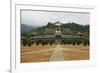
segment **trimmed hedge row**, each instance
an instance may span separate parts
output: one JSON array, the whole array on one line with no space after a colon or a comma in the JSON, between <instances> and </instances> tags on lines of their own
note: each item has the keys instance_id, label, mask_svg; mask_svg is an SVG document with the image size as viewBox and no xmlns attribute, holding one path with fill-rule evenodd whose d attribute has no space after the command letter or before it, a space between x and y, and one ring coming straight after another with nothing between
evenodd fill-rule
<instances>
[{"instance_id":1,"label":"trimmed hedge row","mask_svg":"<svg viewBox=\"0 0 100 73\"><path fill-rule=\"evenodd\" d=\"M39 40L37 41L32 41L37 44L36 45L42 44L43 45L47 45L48 44L53 45L55 42L55 40Z\"/></svg>"},{"instance_id":2,"label":"trimmed hedge row","mask_svg":"<svg viewBox=\"0 0 100 73\"><path fill-rule=\"evenodd\" d=\"M65 39L67 40L62 40L62 44L69 44L78 45L83 44L84 46L89 45L89 40L85 39L67 39L69 40Z\"/></svg>"},{"instance_id":3,"label":"trimmed hedge row","mask_svg":"<svg viewBox=\"0 0 100 73\"><path fill-rule=\"evenodd\" d=\"M25 45L31 46L32 44L32 40L30 39L23 39L22 42L23 46L27 46Z\"/></svg>"},{"instance_id":4,"label":"trimmed hedge row","mask_svg":"<svg viewBox=\"0 0 100 73\"><path fill-rule=\"evenodd\" d=\"M56 44L55 40L36 40L32 41L32 39L24 39L22 42L23 46L27 46L25 45L31 46L32 44L36 44L37 45L42 44L43 46L49 44L51 45ZM64 39L66 40L62 40L61 44L67 45L66 44L78 45L83 44L84 46L89 45L89 40L85 39Z\"/></svg>"}]
</instances>

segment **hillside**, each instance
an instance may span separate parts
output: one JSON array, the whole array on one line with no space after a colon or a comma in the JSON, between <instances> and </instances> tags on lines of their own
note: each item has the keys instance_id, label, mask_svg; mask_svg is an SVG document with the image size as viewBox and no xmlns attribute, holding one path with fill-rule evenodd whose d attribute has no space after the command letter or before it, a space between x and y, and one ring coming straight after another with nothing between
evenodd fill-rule
<instances>
[{"instance_id":1,"label":"hillside","mask_svg":"<svg viewBox=\"0 0 100 73\"><path fill-rule=\"evenodd\" d=\"M31 30L34 29L38 28L38 26L30 26L25 24L21 24L21 32L26 32Z\"/></svg>"},{"instance_id":2,"label":"hillside","mask_svg":"<svg viewBox=\"0 0 100 73\"><path fill-rule=\"evenodd\" d=\"M64 33L73 34L71 33L76 34L78 32L85 33L89 34L89 25L82 25L75 23L66 23L61 26L61 31ZM53 23L47 22L49 23L45 26L40 27L32 31L35 31L39 34L43 34L47 33L48 34L49 33L50 34L54 34L54 32L53 32L56 27ZM48 33L47 32L48 30Z\"/></svg>"}]
</instances>

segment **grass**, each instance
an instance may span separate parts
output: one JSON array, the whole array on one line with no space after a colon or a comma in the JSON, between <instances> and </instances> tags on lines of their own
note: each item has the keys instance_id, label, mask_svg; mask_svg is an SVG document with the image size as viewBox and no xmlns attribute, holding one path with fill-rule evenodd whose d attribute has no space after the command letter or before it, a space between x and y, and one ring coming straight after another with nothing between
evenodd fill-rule
<instances>
[{"instance_id":1,"label":"grass","mask_svg":"<svg viewBox=\"0 0 100 73\"><path fill-rule=\"evenodd\" d=\"M63 51L64 53L64 59L67 60L88 60L89 58L89 52L85 52L73 51Z\"/></svg>"},{"instance_id":2,"label":"grass","mask_svg":"<svg viewBox=\"0 0 100 73\"><path fill-rule=\"evenodd\" d=\"M49 52L45 52L35 53L23 55L21 57L21 61L22 63L29 62L43 62L50 61L51 55L52 55L52 51L47 51Z\"/></svg>"},{"instance_id":3,"label":"grass","mask_svg":"<svg viewBox=\"0 0 100 73\"><path fill-rule=\"evenodd\" d=\"M25 46L21 46L21 63L32 62L41 62L50 61L51 56L53 52L54 51L41 52L35 53L31 53L22 55L23 53L34 52L45 50L56 47L54 45L50 46L52 45L44 45L46 46L38 45L32 45L31 47Z\"/></svg>"},{"instance_id":4,"label":"grass","mask_svg":"<svg viewBox=\"0 0 100 73\"><path fill-rule=\"evenodd\" d=\"M79 45L73 45L75 46L71 45L63 45L62 47L66 49L70 49L68 51L64 50L63 53L65 61L66 60L89 60L89 46L85 46L81 44ZM73 50L70 50L71 49Z\"/></svg>"},{"instance_id":5,"label":"grass","mask_svg":"<svg viewBox=\"0 0 100 73\"><path fill-rule=\"evenodd\" d=\"M82 44L78 45L62 45L63 48L67 48L76 49L89 49L89 46L85 46Z\"/></svg>"},{"instance_id":6,"label":"grass","mask_svg":"<svg viewBox=\"0 0 100 73\"><path fill-rule=\"evenodd\" d=\"M22 46L21 44L21 53L25 52L34 51L34 52L37 51L44 50L52 48L55 48L55 45L46 45L42 46L40 43L40 45L36 45L35 44L31 45L31 47L27 46Z\"/></svg>"}]
</instances>

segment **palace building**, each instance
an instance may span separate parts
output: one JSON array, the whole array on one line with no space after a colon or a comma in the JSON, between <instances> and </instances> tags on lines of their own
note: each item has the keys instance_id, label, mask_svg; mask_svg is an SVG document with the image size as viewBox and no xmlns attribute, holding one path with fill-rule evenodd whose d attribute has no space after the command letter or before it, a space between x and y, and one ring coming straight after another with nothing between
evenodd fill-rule
<instances>
[{"instance_id":1,"label":"palace building","mask_svg":"<svg viewBox=\"0 0 100 73\"><path fill-rule=\"evenodd\" d=\"M63 29L63 31L61 31L62 30L61 28L63 24L61 23L59 21L55 23L54 24L56 28L55 29L46 28L44 33L45 33L45 35L37 35L37 33L35 31L34 34L32 34L31 38L33 41L38 41L38 40L55 40L56 43L58 43L58 42L62 42L62 40L65 40L65 39L83 39L83 36L80 36L80 33L78 33L79 35L73 35L72 31L69 29L67 27L66 29ZM34 35L34 36L33 36Z\"/></svg>"}]
</instances>

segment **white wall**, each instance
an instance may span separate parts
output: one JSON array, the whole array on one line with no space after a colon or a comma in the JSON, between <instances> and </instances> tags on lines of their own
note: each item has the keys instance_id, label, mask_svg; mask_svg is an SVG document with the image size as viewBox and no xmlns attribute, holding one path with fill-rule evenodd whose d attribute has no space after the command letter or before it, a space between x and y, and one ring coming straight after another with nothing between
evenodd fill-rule
<instances>
[{"instance_id":1,"label":"white wall","mask_svg":"<svg viewBox=\"0 0 100 73\"><path fill-rule=\"evenodd\" d=\"M97 67L87 68L72 69L60 70L55 70L43 72L38 72L41 73L54 73L52 72L56 73L54 72L59 73L99 73L100 63L100 56L99 58L100 54L100 50L99 43L100 31L99 33L100 29L99 27L100 25L100 21L99 23L100 19L99 21L100 17L100 4L99 0L33 0L34 2L34 4L45 4L43 3L48 4L54 4L52 5L61 4L59 5L68 4L77 4L81 5L83 4L88 5L92 5L96 6L96 13L97 11L96 15L97 19L96 17L96 28L94 32L96 32L96 39L94 40L98 41L96 43L96 48L95 48L97 51ZM10 12L10 1L8 0L0 0L0 26L1 24L0 29L0 35L1 33L0 38L0 73L7 73L9 69L10 65L9 62L10 64L10 14L9 16ZM26 1L32 1L30 0L25 0ZM22 1L24 1L22 0L20 0Z\"/></svg>"}]
</instances>

